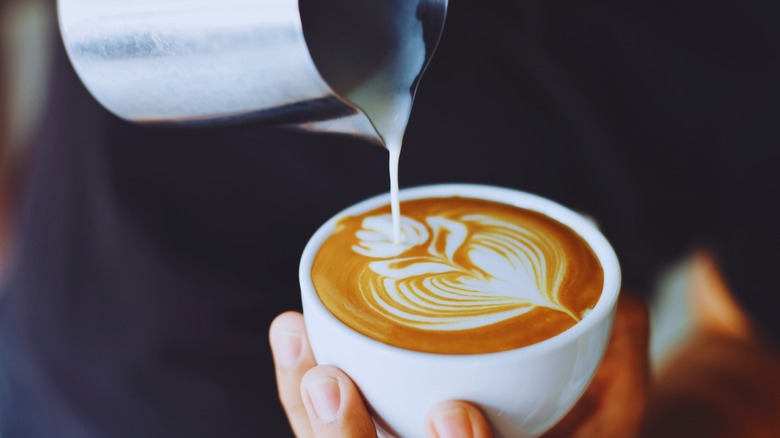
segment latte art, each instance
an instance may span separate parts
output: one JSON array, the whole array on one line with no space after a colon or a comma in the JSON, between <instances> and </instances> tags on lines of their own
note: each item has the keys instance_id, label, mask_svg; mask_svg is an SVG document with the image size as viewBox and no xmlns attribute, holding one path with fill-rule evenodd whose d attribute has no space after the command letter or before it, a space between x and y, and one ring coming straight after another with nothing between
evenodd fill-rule
<instances>
[{"instance_id":1,"label":"latte art","mask_svg":"<svg viewBox=\"0 0 780 438\"><path fill-rule=\"evenodd\" d=\"M356 253L378 260L370 263L359 279L359 287L364 299L378 313L401 324L432 330L456 330L485 326L523 314L540 306L564 312L577 321L581 318L559 303L557 297L566 267L565 249L536 230L530 230L483 215L467 215L458 217L432 216L423 224L405 217L402 239L401 245L393 245L393 235L386 232L391 220L387 215L364 218L363 228L355 234L361 243L353 248ZM425 245L424 254L419 254L418 245Z\"/></svg>"},{"instance_id":2,"label":"latte art","mask_svg":"<svg viewBox=\"0 0 780 438\"><path fill-rule=\"evenodd\" d=\"M333 235L322 246L312 269L312 277L319 296L328 309L346 324L367 335L393 345L416 350L450 353L499 351L533 343L561 332L579 321L598 299L603 282L603 273L595 255L580 237L566 227L538 213L487 201L459 198L440 198L404 202L399 244L394 242L392 218L386 208L342 219ZM475 340L477 336L489 336L489 340Z\"/></svg>"}]
</instances>

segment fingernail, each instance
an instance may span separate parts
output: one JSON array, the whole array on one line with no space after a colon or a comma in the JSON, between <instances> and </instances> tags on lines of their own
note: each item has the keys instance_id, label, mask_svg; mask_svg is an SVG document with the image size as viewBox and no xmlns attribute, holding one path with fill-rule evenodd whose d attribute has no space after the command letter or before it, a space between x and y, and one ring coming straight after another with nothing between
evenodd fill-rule
<instances>
[{"instance_id":1,"label":"fingernail","mask_svg":"<svg viewBox=\"0 0 780 438\"><path fill-rule=\"evenodd\" d=\"M315 413L321 422L327 423L332 422L335 418L340 406L340 390L338 381L330 377L326 377L308 382L306 386Z\"/></svg>"},{"instance_id":2,"label":"fingernail","mask_svg":"<svg viewBox=\"0 0 780 438\"><path fill-rule=\"evenodd\" d=\"M302 350L302 337L301 333L284 330L280 330L275 333L275 352L279 363L282 367L289 368L295 366L298 362L301 356Z\"/></svg>"},{"instance_id":3,"label":"fingernail","mask_svg":"<svg viewBox=\"0 0 780 438\"><path fill-rule=\"evenodd\" d=\"M472 431L472 425L467 411L460 407L454 407L435 414L433 421L434 428L439 438L470 438L473 436Z\"/></svg>"}]
</instances>

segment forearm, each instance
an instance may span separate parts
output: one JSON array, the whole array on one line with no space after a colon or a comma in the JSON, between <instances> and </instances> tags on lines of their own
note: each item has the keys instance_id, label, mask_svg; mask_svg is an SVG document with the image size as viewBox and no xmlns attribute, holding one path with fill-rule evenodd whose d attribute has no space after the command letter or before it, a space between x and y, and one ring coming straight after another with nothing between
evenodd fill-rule
<instances>
[{"instance_id":1,"label":"forearm","mask_svg":"<svg viewBox=\"0 0 780 438\"><path fill-rule=\"evenodd\" d=\"M759 436L774 436L780 428L780 354L765 345L716 334L700 336L690 341L687 347L672 360L658 377L646 418L643 436L649 437L704 436L710 437Z\"/></svg>"},{"instance_id":2,"label":"forearm","mask_svg":"<svg viewBox=\"0 0 780 438\"><path fill-rule=\"evenodd\" d=\"M658 372L645 422L644 437L704 436L709 437L776 436L780 427L780 352L759 340L750 317L737 302L712 257L705 253L699 253L693 258L689 296L689 310L693 325L692 333L682 346Z\"/></svg>"}]
</instances>

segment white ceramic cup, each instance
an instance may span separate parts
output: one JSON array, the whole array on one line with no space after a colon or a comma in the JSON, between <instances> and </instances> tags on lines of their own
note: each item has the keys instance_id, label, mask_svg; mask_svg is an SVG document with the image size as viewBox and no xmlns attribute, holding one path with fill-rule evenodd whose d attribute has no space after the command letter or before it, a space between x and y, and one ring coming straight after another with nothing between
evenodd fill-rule
<instances>
[{"instance_id":1,"label":"white ceramic cup","mask_svg":"<svg viewBox=\"0 0 780 438\"><path fill-rule=\"evenodd\" d=\"M566 225L585 239L598 257L604 272L603 291L595 307L578 323L561 334L532 345L504 352L467 355L454 355L416 352L388 345L359 333L339 321L321 303L313 286L310 273L313 261L321 245L333 231L339 218L356 215L389 203L389 194L369 199L346 209L325 223L311 238L303 253L299 271L305 322L310 343L318 364L336 366L348 374L360 389L379 425L397 437L424 437L426 415L434 405L447 400L465 400L476 404L487 416L497 437L531 437L543 434L566 414L586 389L600 363L610 336L620 287L620 270L617 258L609 243L592 223L580 215L549 200L520 191L489 186L460 184L444 184L401 190L401 200L457 196L494 201L540 212Z\"/></svg>"}]
</instances>

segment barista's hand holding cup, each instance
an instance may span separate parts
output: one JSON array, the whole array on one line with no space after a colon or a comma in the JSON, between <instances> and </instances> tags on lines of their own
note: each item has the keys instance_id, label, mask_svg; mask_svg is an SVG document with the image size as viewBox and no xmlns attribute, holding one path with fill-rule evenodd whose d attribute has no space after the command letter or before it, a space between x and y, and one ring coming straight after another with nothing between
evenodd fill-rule
<instances>
[{"instance_id":1,"label":"barista's hand holding cup","mask_svg":"<svg viewBox=\"0 0 780 438\"><path fill-rule=\"evenodd\" d=\"M424 436L426 415L435 405L448 400L466 400L481 408L498 436L538 436L554 425L574 404L590 382L600 362L610 336L620 284L618 260L608 242L588 220L551 201L519 191L486 186L450 184L402 190L402 242L394 243L388 196L379 196L350 207L323 225L311 239L302 256L300 271L304 316L310 345L318 364L335 366L351 377L363 395L380 426L400 437Z\"/></svg>"}]
</instances>

